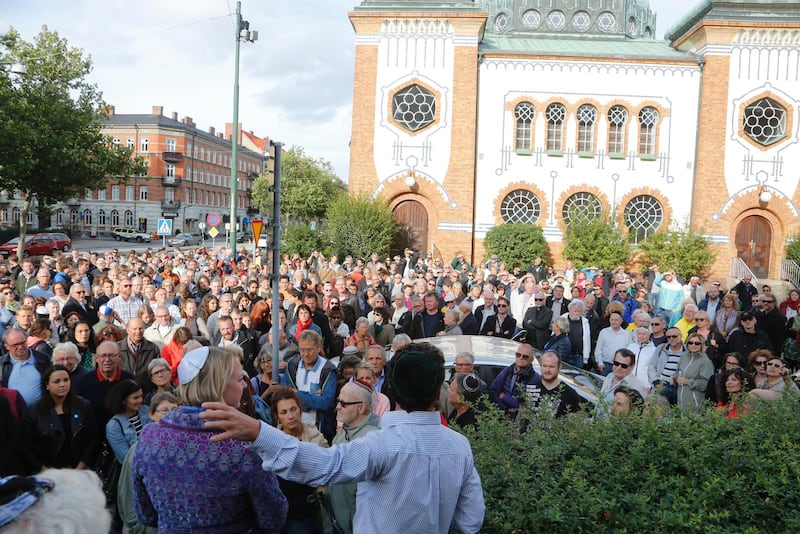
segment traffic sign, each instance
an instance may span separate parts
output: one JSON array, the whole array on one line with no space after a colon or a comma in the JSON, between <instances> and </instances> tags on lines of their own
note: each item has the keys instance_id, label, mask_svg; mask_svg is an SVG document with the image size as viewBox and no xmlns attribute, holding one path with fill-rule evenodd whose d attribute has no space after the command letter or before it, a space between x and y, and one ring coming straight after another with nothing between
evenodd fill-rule
<instances>
[{"instance_id":1,"label":"traffic sign","mask_svg":"<svg viewBox=\"0 0 800 534\"><path fill-rule=\"evenodd\" d=\"M172 235L172 227L173 219L158 219L157 230L158 235L167 236Z\"/></svg>"},{"instance_id":2,"label":"traffic sign","mask_svg":"<svg viewBox=\"0 0 800 534\"><path fill-rule=\"evenodd\" d=\"M209 226L216 227L222 222L222 218L219 212L213 211L208 214L206 220Z\"/></svg>"},{"instance_id":3,"label":"traffic sign","mask_svg":"<svg viewBox=\"0 0 800 534\"><path fill-rule=\"evenodd\" d=\"M254 243L258 243L263 226L263 219L251 219L251 226L253 231L254 239Z\"/></svg>"},{"instance_id":4,"label":"traffic sign","mask_svg":"<svg viewBox=\"0 0 800 534\"><path fill-rule=\"evenodd\" d=\"M216 237L219 233L219 231L216 227L212 227L208 232L212 239Z\"/></svg>"}]
</instances>

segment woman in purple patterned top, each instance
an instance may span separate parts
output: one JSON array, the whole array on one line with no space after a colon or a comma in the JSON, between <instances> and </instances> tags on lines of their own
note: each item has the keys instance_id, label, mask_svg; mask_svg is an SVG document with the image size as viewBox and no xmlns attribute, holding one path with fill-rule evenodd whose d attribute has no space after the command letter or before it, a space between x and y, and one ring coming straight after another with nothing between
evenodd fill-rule
<instances>
[{"instance_id":1,"label":"woman in purple patterned top","mask_svg":"<svg viewBox=\"0 0 800 534\"><path fill-rule=\"evenodd\" d=\"M215 347L205 347L186 353L178 367L180 385L177 392L183 407L166 415L158 425L149 425L142 431L133 462L133 489L136 514L142 524L159 527L159 532L204 532L211 533L278 532L284 523L287 511L287 502L278 485L275 475L261 470L261 459L242 442L234 440L211 444L212 432L205 430L199 416L201 402L215 400L238 408L244 386L241 363L234 353Z\"/></svg>"}]
</instances>

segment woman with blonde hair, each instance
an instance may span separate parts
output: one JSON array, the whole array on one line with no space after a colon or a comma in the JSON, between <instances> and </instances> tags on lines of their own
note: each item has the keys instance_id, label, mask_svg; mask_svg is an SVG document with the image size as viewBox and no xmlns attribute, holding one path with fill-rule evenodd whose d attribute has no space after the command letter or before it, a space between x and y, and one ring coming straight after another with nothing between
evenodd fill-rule
<instances>
[{"instance_id":1,"label":"woman with blonde hair","mask_svg":"<svg viewBox=\"0 0 800 534\"><path fill-rule=\"evenodd\" d=\"M149 425L143 429L133 462L133 493L139 521L144 525L157 526L165 531L184 530L239 532L258 531L277 532L284 523L287 509L286 498L281 494L275 474L261 470L261 460L245 443L235 440L214 443L209 440L214 434L207 431L199 417L202 402L222 402L235 408L239 407L245 385L240 360L230 351L216 347L203 347L184 354L178 368L179 386L177 392L182 407L166 415L158 425ZM178 496L173 489L179 486L183 489Z\"/></svg>"}]
</instances>

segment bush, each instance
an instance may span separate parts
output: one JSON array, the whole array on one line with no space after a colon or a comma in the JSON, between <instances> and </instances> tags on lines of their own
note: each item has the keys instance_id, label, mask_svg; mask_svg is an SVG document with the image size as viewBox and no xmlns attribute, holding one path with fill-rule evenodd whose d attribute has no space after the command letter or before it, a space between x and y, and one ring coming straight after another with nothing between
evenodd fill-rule
<instances>
[{"instance_id":1,"label":"bush","mask_svg":"<svg viewBox=\"0 0 800 534\"><path fill-rule=\"evenodd\" d=\"M544 237L541 227L535 225L520 223L508 223L495 226L488 231L484 240L484 245L489 255L497 254L500 259L510 265L518 263L525 268L533 263L536 257L547 258L547 243Z\"/></svg>"},{"instance_id":2,"label":"bush","mask_svg":"<svg viewBox=\"0 0 800 534\"><path fill-rule=\"evenodd\" d=\"M601 217L593 220L579 219L568 226L566 234L566 241L563 255L565 259L573 261L576 266L583 267L595 265L607 270L611 270L627 262L630 255L630 248L623 234L609 217Z\"/></svg>"},{"instance_id":3,"label":"bush","mask_svg":"<svg viewBox=\"0 0 800 534\"><path fill-rule=\"evenodd\" d=\"M717 256L711 249L709 241L699 234L686 229L679 231L671 231L653 233L639 245L642 260L648 265L657 263L663 272L668 268L674 269L677 274L686 280L690 277L696 275L705 275Z\"/></svg>"},{"instance_id":4,"label":"bush","mask_svg":"<svg viewBox=\"0 0 800 534\"><path fill-rule=\"evenodd\" d=\"M486 501L485 532L797 532L800 527L800 453L798 449L800 418L796 398L789 395L777 402L764 404L742 420L729 420L712 409L701 415L676 413L663 419L652 413L592 423L587 416L578 415L558 420L536 420L524 435L496 409L481 416L479 430L464 432L470 438Z\"/></svg>"},{"instance_id":5,"label":"bush","mask_svg":"<svg viewBox=\"0 0 800 534\"><path fill-rule=\"evenodd\" d=\"M322 240L320 234L316 231L312 230L308 224L295 224L289 226L285 231L282 238L282 249L291 254L297 252L304 258L308 258L315 249L321 249Z\"/></svg>"},{"instance_id":6,"label":"bush","mask_svg":"<svg viewBox=\"0 0 800 534\"><path fill-rule=\"evenodd\" d=\"M397 229L397 225L387 204L379 199L372 199L365 194L344 194L336 197L330 204L327 210L327 227L326 234L333 250L337 251L343 258L347 253L356 258L368 258L372 252L377 252L381 257L388 253Z\"/></svg>"},{"instance_id":7,"label":"bush","mask_svg":"<svg viewBox=\"0 0 800 534\"><path fill-rule=\"evenodd\" d=\"M788 239L786 245L786 258L791 260L796 263L800 264L800 234L796 234Z\"/></svg>"}]
</instances>

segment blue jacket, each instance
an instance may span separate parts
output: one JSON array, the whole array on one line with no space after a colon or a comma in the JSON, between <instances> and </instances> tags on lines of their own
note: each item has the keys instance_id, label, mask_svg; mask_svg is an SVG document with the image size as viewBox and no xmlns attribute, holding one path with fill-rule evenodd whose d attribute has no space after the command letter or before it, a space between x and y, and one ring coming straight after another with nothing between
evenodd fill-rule
<instances>
[{"instance_id":1,"label":"blue jacket","mask_svg":"<svg viewBox=\"0 0 800 534\"><path fill-rule=\"evenodd\" d=\"M539 376L531 364L516 376L516 380L514 380L516 364L512 364L501 372L492 383L489 389L490 399L503 409L512 420L516 418L520 403L525 393L525 387ZM505 393L504 397L500 399L500 393Z\"/></svg>"},{"instance_id":2,"label":"blue jacket","mask_svg":"<svg viewBox=\"0 0 800 534\"><path fill-rule=\"evenodd\" d=\"M572 347L570 340L567 334L561 334L557 336L554 333L544 345L544 350L554 352L559 355L560 359L563 361L570 356Z\"/></svg>"},{"instance_id":3,"label":"blue jacket","mask_svg":"<svg viewBox=\"0 0 800 534\"><path fill-rule=\"evenodd\" d=\"M624 301L617 296L613 297L611 301L623 302L624 307L623 316L623 320L627 323L633 323L633 318L632 314L637 308L636 302L632 296L628 295L627 299Z\"/></svg>"},{"instance_id":4,"label":"blue jacket","mask_svg":"<svg viewBox=\"0 0 800 534\"><path fill-rule=\"evenodd\" d=\"M336 432L335 401L336 397L336 368L331 362L320 357L320 360L324 361L320 374L320 386L321 394L318 395L314 392L297 391L302 403L303 411L316 410L316 425L330 443ZM297 390L297 373L301 360L299 355L291 358L287 365L287 372L281 373L281 384L289 386Z\"/></svg>"},{"instance_id":5,"label":"blue jacket","mask_svg":"<svg viewBox=\"0 0 800 534\"><path fill-rule=\"evenodd\" d=\"M107 422L105 431L107 440L113 451L117 460L121 464L124 460L130 447L134 445L138 440L135 428L128 418L124 414L120 413L115 415ZM142 427L151 421L148 414L148 407L144 404L139 411Z\"/></svg>"}]
</instances>

